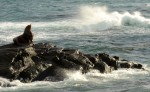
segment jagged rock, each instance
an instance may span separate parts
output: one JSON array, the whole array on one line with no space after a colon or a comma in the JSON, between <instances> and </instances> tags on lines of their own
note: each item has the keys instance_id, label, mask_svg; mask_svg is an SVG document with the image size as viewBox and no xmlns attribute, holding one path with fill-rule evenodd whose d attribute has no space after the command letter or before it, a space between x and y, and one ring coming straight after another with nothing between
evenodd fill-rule
<instances>
[{"instance_id":1,"label":"jagged rock","mask_svg":"<svg viewBox=\"0 0 150 92\"><path fill-rule=\"evenodd\" d=\"M59 56L63 49L64 48L59 48L53 47L55 48L45 49L40 52L41 53L37 53L38 55L36 56L39 56L43 62L50 63L56 63L54 62L53 61L56 56Z\"/></svg>"},{"instance_id":2,"label":"jagged rock","mask_svg":"<svg viewBox=\"0 0 150 92\"><path fill-rule=\"evenodd\" d=\"M14 38L14 43L2 46L0 46L0 76L12 80L17 79L23 82L29 82L45 80L46 81L61 81L65 79L63 78L67 78L66 72L69 71L79 70L83 73L87 73L89 70L94 69L98 70L102 73L109 73L114 70L116 70L119 68L128 68L139 69L143 69L142 65L137 63L125 60L120 60L119 56L114 56L112 57L107 54L103 53L99 53L94 55L88 54L83 53L78 50L74 49L66 48L55 47L57 46L47 43L45 43L31 44L33 39L33 35L31 31L31 25L28 25L25 29L24 33L18 37ZM9 86L9 83L3 83L4 85L0 81L0 86L5 86Z\"/></svg>"},{"instance_id":3,"label":"jagged rock","mask_svg":"<svg viewBox=\"0 0 150 92\"><path fill-rule=\"evenodd\" d=\"M15 48L0 48L0 76L3 77L9 78L11 75L9 69L9 67L13 57L16 55L17 49Z\"/></svg>"},{"instance_id":4,"label":"jagged rock","mask_svg":"<svg viewBox=\"0 0 150 92\"><path fill-rule=\"evenodd\" d=\"M94 64L94 67L93 68L98 70L102 73L110 73L112 70L113 69L104 62L100 60L102 59L99 59L95 56L94 56L87 54L86 53L86 57L88 57L90 61Z\"/></svg>"},{"instance_id":5,"label":"jagged rock","mask_svg":"<svg viewBox=\"0 0 150 92\"><path fill-rule=\"evenodd\" d=\"M17 55L13 58L9 69L10 69L12 76L13 74L12 79L15 79L19 76L20 72L21 72L28 68L29 67L34 66L32 65L36 65L35 64L31 58L32 56L36 55L33 48L31 47L23 49L22 49L19 51L18 51Z\"/></svg>"},{"instance_id":6,"label":"jagged rock","mask_svg":"<svg viewBox=\"0 0 150 92\"><path fill-rule=\"evenodd\" d=\"M103 53L99 53L95 55L109 66L114 68L116 71L118 67L118 64L116 63L118 63L116 59L112 57L111 57L107 54Z\"/></svg>"},{"instance_id":7,"label":"jagged rock","mask_svg":"<svg viewBox=\"0 0 150 92\"><path fill-rule=\"evenodd\" d=\"M117 61L119 61L121 59L117 56L113 56L113 58Z\"/></svg>"},{"instance_id":8,"label":"jagged rock","mask_svg":"<svg viewBox=\"0 0 150 92\"><path fill-rule=\"evenodd\" d=\"M19 79L23 82L32 82L34 80L35 82L35 80L39 74L40 74L44 71L51 66L51 65L40 62L41 63L37 63L36 65L29 67L20 73L18 77L16 78Z\"/></svg>"},{"instance_id":9,"label":"jagged rock","mask_svg":"<svg viewBox=\"0 0 150 92\"><path fill-rule=\"evenodd\" d=\"M57 55L53 60L56 64L56 65L61 67L64 68L74 70L82 70L83 68L79 65L73 62L68 60L63 57L59 58Z\"/></svg>"},{"instance_id":10,"label":"jagged rock","mask_svg":"<svg viewBox=\"0 0 150 92\"><path fill-rule=\"evenodd\" d=\"M140 64L138 64L134 62L126 61L120 61L119 63L118 61L118 66L121 68L129 68L142 69L144 67Z\"/></svg>"},{"instance_id":11,"label":"jagged rock","mask_svg":"<svg viewBox=\"0 0 150 92\"><path fill-rule=\"evenodd\" d=\"M34 80L36 80L43 81L41 80L50 81L63 81L66 77L67 79L66 70L60 67L56 66L52 66L48 68L37 76Z\"/></svg>"},{"instance_id":12,"label":"jagged rock","mask_svg":"<svg viewBox=\"0 0 150 92\"><path fill-rule=\"evenodd\" d=\"M94 67L94 64L83 53L78 53L78 51L75 51L75 53L71 53L72 51L70 53L68 52L66 53L66 52L62 52L60 57L62 60L68 60L68 61L71 61L72 63L75 63L76 65L79 65L79 67L82 67L81 69L83 68L84 72L87 72L90 69ZM68 54L69 53L69 54Z\"/></svg>"},{"instance_id":13,"label":"jagged rock","mask_svg":"<svg viewBox=\"0 0 150 92\"><path fill-rule=\"evenodd\" d=\"M5 69L0 70L0 71L4 70L8 72L2 73L0 73L0 76L11 79L11 80L18 79L23 82L29 82L43 80L58 81L62 80L67 77L65 74L66 70L79 70L83 72L81 73L86 73L90 70L92 69L96 69L100 71L102 73L109 73L115 69L113 68L131 68L142 69L142 65L134 62L126 61L120 61L118 56L112 57L104 53L100 53L95 55L85 54L76 49L60 48L50 44L43 43L41 44L34 44L31 46L26 46L28 45L22 46L17 46L15 49L15 46L11 44L12 45L6 45L6 49L4 45L0 47L1 52L0 53L1 60L5 60L4 61L0 61L0 64L4 63L2 64L6 67L2 67ZM7 66L4 64L8 64ZM12 46L13 48L10 47Z\"/></svg>"},{"instance_id":14,"label":"jagged rock","mask_svg":"<svg viewBox=\"0 0 150 92\"><path fill-rule=\"evenodd\" d=\"M97 62L99 63L95 63L95 65L94 69L96 69L100 71L102 73L110 73L111 72L113 68L112 68L109 66L104 62Z\"/></svg>"}]
</instances>

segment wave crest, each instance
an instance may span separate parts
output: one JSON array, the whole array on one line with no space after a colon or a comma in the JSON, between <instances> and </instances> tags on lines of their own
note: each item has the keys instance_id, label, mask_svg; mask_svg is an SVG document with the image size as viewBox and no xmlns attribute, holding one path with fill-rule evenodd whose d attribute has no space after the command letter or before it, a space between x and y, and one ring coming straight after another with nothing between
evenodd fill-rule
<instances>
[{"instance_id":1,"label":"wave crest","mask_svg":"<svg viewBox=\"0 0 150 92\"><path fill-rule=\"evenodd\" d=\"M137 12L137 11L132 14L132 13L127 12L121 13L117 11L110 12L107 8L108 7L102 6L103 7L93 6L84 6L80 8L80 18L82 25L88 26L97 27L101 29L106 29L111 28L115 26L131 26L142 27L146 27L150 28L150 19L143 17L140 12Z\"/></svg>"}]
</instances>

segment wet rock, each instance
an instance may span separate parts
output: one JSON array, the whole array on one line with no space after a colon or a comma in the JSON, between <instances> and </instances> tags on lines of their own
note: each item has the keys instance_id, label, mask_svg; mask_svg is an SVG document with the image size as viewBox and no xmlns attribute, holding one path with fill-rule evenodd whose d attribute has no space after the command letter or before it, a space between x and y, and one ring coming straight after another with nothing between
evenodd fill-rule
<instances>
[{"instance_id":1,"label":"wet rock","mask_svg":"<svg viewBox=\"0 0 150 92\"><path fill-rule=\"evenodd\" d=\"M114 58L108 55L108 54L103 53L99 53L95 55L109 66L114 68L116 71L118 67L118 61Z\"/></svg>"},{"instance_id":2,"label":"wet rock","mask_svg":"<svg viewBox=\"0 0 150 92\"><path fill-rule=\"evenodd\" d=\"M117 61L119 61L120 58L117 56L113 56L113 58Z\"/></svg>"},{"instance_id":3,"label":"wet rock","mask_svg":"<svg viewBox=\"0 0 150 92\"><path fill-rule=\"evenodd\" d=\"M53 60L56 64L56 65L66 69L75 70L82 70L82 67L79 65L73 62L68 60L63 57L60 58L56 56Z\"/></svg>"},{"instance_id":4,"label":"wet rock","mask_svg":"<svg viewBox=\"0 0 150 92\"><path fill-rule=\"evenodd\" d=\"M142 65L134 62L128 61L120 61L119 63L118 61L118 66L121 68L129 68L142 69L144 67Z\"/></svg>"},{"instance_id":5,"label":"wet rock","mask_svg":"<svg viewBox=\"0 0 150 92\"><path fill-rule=\"evenodd\" d=\"M98 70L102 73L110 73L112 71L110 66L109 66L104 62L100 59L95 56L94 56L87 54L86 53L86 57L90 58L89 59L94 65L93 69L97 69Z\"/></svg>"},{"instance_id":6,"label":"wet rock","mask_svg":"<svg viewBox=\"0 0 150 92\"><path fill-rule=\"evenodd\" d=\"M31 47L23 49L22 49L18 51L17 55L13 58L11 64L10 63L10 68L9 68L11 72L12 76L13 74L12 79L15 79L19 76L20 72L21 72L29 67L34 66L32 65L36 65L35 64L31 58L33 56L37 54L35 53L33 48Z\"/></svg>"},{"instance_id":7,"label":"wet rock","mask_svg":"<svg viewBox=\"0 0 150 92\"><path fill-rule=\"evenodd\" d=\"M142 65L137 63L126 60L122 60L117 56L110 56L107 54L103 53L99 53L95 55L87 54L83 53L76 49L55 47L57 46L48 43L44 43L32 44L33 36L32 32L31 31L31 25L28 25L25 29L24 33L18 37L14 38L14 43L2 46L0 46L0 76L7 78L11 80L17 79L23 82L44 81L42 80L49 81L61 81L67 78L66 73L66 71L79 70L83 72L81 73L87 73L89 70L94 69L98 70L102 73L109 73L114 70L116 70L119 68L123 68L144 69ZM0 86L9 86L9 83L0 82Z\"/></svg>"},{"instance_id":8,"label":"wet rock","mask_svg":"<svg viewBox=\"0 0 150 92\"><path fill-rule=\"evenodd\" d=\"M84 71L85 72L86 72L90 69L94 67L94 65L85 55L81 53L77 53L71 54L61 53L60 59L61 58L63 60L67 60L72 62L73 63L74 63L80 67L82 67Z\"/></svg>"},{"instance_id":9,"label":"wet rock","mask_svg":"<svg viewBox=\"0 0 150 92\"><path fill-rule=\"evenodd\" d=\"M47 64L40 62L42 63L37 63L37 64L31 67L29 67L20 73L18 77L16 78L22 81L23 82L32 82L33 80L36 81L35 78L49 67L52 65Z\"/></svg>"},{"instance_id":10,"label":"wet rock","mask_svg":"<svg viewBox=\"0 0 150 92\"><path fill-rule=\"evenodd\" d=\"M58 48L54 47L54 48L47 49L43 51L42 51L36 55L42 60L40 61L42 61L49 64L56 64L55 59L56 57L60 56L61 51L62 53L63 48Z\"/></svg>"},{"instance_id":11,"label":"wet rock","mask_svg":"<svg viewBox=\"0 0 150 92\"><path fill-rule=\"evenodd\" d=\"M96 62L94 69L96 69L100 71L102 73L110 73L112 70L113 69L104 62L98 62L97 64Z\"/></svg>"},{"instance_id":12,"label":"wet rock","mask_svg":"<svg viewBox=\"0 0 150 92\"><path fill-rule=\"evenodd\" d=\"M57 81L62 81L66 78L67 78L66 72L65 69L61 68L57 66L52 66L48 68L37 76L34 80L34 81L37 80L42 81L40 80L50 81L54 81L52 82Z\"/></svg>"},{"instance_id":13,"label":"wet rock","mask_svg":"<svg viewBox=\"0 0 150 92\"><path fill-rule=\"evenodd\" d=\"M0 73L0 75L6 78L8 78L12 80L17 79L23 82L30 82L43 80L54 81L61 81L67 78L66 73L66 71L75 70L79 70L83 72L81 73L87 73L89 70L94 69L98 70L102 73L110 73L110 72L119 68L124 68L143 69L142 65L134 62L127 61L120 61L119 57L116 56L112 57L104 53L100 53L95 55L87 54L83 53L78 50L74 49L62 48L57 47L50 44L43 43L41 44L34 44L31 46L26 46L28 45L22 46L17 46L16 49L14 45L6 45L6 48L2 47L0 47L4 54L0 53L0 57L4 60L7 61L4 63L5 67L7 62L8 65L2 70L7 70L7 72ZM9 48L12 46L14 48ZM1 62L0 60L0 64L2 64Z\"/></svg>"},{"instance_id":14,"label":"wet rock","mask_svg":"<svg viewBox=\"0 0 150 92\"><path fill-rule=\"evenodd\" d=\"M143 68L142 64L133 64L132 68L141 69Z\"/></svg>"}]
</instances>

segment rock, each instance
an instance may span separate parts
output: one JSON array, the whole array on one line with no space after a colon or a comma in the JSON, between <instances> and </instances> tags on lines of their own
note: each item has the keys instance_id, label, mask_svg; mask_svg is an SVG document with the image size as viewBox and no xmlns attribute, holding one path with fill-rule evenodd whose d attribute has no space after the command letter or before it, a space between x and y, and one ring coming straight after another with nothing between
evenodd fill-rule
<instances>
[{"instance_id":1,"label":"rock","mask_svg":"<svg viewBox=\"0 0 150 92\"><path fill-rule=\"evenodd\" d=\"M113 56L113 58L117 61L119 61L119 57L117 56Z\"/></svg>"},{"instance_id":2,"label":"rock","mask_svg":"<svg viewBox=\"0 0 150 92\"><path fill-rule=\"evenodd\" d=\"M17 79L21 81L26 83L36 81L61 81L67 78L66 72L68 71L77 70L82 71L82 73L86 73L93 69L99 70L102 73L109 73L114 70L116 70L119 68L127 68L140 69L144 70L142 64L140 64L133 62L125 60L120 60L119 56L114 56L112 57L107 54L103 53L99 53L95 55L87 54L83 53L76 49L55 47L57 46L47 43L45 43L31 44L33 39L33 35L31 31L31 25L28 25L25 29L24 33L18 37L14 38L14 43L2 46L0 46L0 76L6 78L10 79L8 80L13 80ZM9 86L9 83L1 82L0 80L0 86Z\"/></svg>"},{"instance_id":3,"label":"rock","mask_svg":"<svg viewBox=\"0 0 150 92\"><path fill-rule=\"evenodd\" d=\"M40 63L35 64L34 66L28 67L28 68L21 72L20 73L18 77L16 78L20 80L22 81L20 82L32 82L33 80L36 81L35 79L36 79L38 75L42 73L44 71L51 66L51 65L40 62Z\"/></svg>"},{"instance_id":4,"label":"rock","mask_svg":"<svg viewBox=\"0 0 150 92\"><path fill-rule=\"evenodd\" d=\"M66 70L57 66L52 66L48 68L40 74L33 80L35 81L36 80L43 81L41 80L50 81L54 81L52 82L57 81L63 81L66 77L67 79Z\"/></svg>"},{"instance_id":5,"label":"rock","mask_svg":"<svg viewBox=\"0 0 150 92\"><path fill-rule=\"evenodd\" d=\"M66 53L66 52L62 52L61 55L59 56L62 60L67 60L72 62L74 63L80 67L81 67L81 69L83 68L84 72L87 72L88 70L94 67L94 64L83 53L78 53L79 51L75 51L75 53L71 53L72 51L70 53L69 52ZM69 54L68 53L69 53Z\"/></svg>"},{"instance_id":6,"label":"rock","mask_svg":"<svg viewBox=\"0 0 150 92\"><path fill-rule=\"evenodd\" d=\"M110 73L112 71L110 66L109 66L104 62L100 59L95 56L94 56L87 54L86 53L86 57L88 57L90 61L94 64L94 69L96 69L100 71L102 73Z\"/></svg>"},{"instance_id":7,"label":"rock","mask_svg":"<svg viewBox=\"0 0 150 92\"><path fill-rule=\"evenodd\" d=\"M96 62L94 69L96 69L100 71L102 73L110 73L112 70L113 69L104 62L98 62L97 64Z\"/></svg>"},{"instance_id":8,"label":"rock","mask_svg":"<svg viewBox=\"0 0 150 92\"><path fill-rule=\"evenodd\" d=\"M41 60L42 61L49 64L56 64L55 59L58 55L59 57L61 52L62 52L63 48L59 48L53 47L55 48L45 49L41 50L38 54L37 52L37 55Z\"/></svg>"},{"instance_id":9,"label":"rock","mask_svg":"<svg viewBox=\"0 0 150 92\"><path fill-rule=\"evenodd\" d=\"M21 72L28 68L29 67L34 66L32 65L36 65L35 64L32 59L31 57L35 55L35 54L32 47L27 48L23 49L22 49L18 51L17 55L13 58L11 64L10 63L10 68L9 68L12 75L13 75L12 78L13 79L15 79L19 76L20 72Z\"/></svg>"},{"instance_id":10,"label":"rock","mask_svg":"<svg viewBox=\"0 0 150 92\"><path fill-rule=\"evenodd\" d=\"M28 25L25 29L23 34L19 36L14 38L13 40L15 45L28 45L32 43L33 41L33 35L31 31L31 25Z\"/></svg>"},{"instance_id":11,"label":"rock","mask_svg":"<svg viewBox=\"0 0 150 92\"><path fill-rule=\"evenodd\" d=\"M131 68L132 63L126 62L119 62L119 68Z\"/></svg>"},{"instance_id":12,"label":"rock","mask_svg":"<svg viewBox=\"0 0 150 92\"><path fill-rule=\"evenodd\" d=\"M142 64L132 64L134 65L130 68L142 69L143 68Z\"/></svg>"},{"instance_id":13,"label":"rock","mask_svg":"<svg viewBox=\"0 0 150 92\"><path fill-rule=\"evenodd\" d=\"M142 65L134 62L127 61L120 61L119 57L116 56L112 57L107 54L103 53L96 54L95 56L90 54L86 54L79 51L79 50L67 48L60 48L48 43L41 43L39 44L33 44L32 46L22 45L20 46L12 44L1 46L0 49L1 50L0 55L1 60L0 61L0 65L3 67L0 67L0 76L7 78L11 80L17 79L21 81L22 82L29 82L45 80L52 81L61 81L67 78L66 73L66 71L79 70L83 72L81 73L87 73L89 70L94 69L98 70L102 73L110 73L110 72L119 68L124 68L143 69Z\"/></svg>"},{"instance_id":14,"label":"rock","mask_svg":"<svg viewBox=\"0 0 150 92\"><path fill-rule=\"evenodd\" d=\"M107 54L103 53L99 53L95 55L109 66L114 68L116 71L118 67L118 62L115 58L111 57Z\"/></svg>"},{"instance_id":15,"label":"rock","mask_svg":"<svg viewBox=\"0 0 150 92\"><path fill-rule=\"evenodd\" d=\"M84 69L80 66L82 65L79 65L73 62L68 60L63 57L60 58L56 56L54 59L53 59L57 66L59 66L66 69L75 70L81 70Z\"/></svg>"},{"instance_id":16,"label":"rock","mask_svg":"<svg viewBox=\"0 0 150 92\"><path fill-rule=\"evenodd\" d=\"M142 65L134 62L129 61L125 60L127 61L122 61L118 62L118 66L121 68L129 68L142 69L144 67Z\"/></svg>"},{"instance_id":17,"label":"rock","mask_svg":"<svg viewBox=\"0 0 150 92\"><path fill-rule=\"evenodd\" d=\"M9 67L11 62L13 58L13 56L14 58L19 48L17 45L17 47L13 44L7 44L9 45L0 46L0 75L1 77L10 78L11 74L9 70Z\"/></svg>"}]
</instances>

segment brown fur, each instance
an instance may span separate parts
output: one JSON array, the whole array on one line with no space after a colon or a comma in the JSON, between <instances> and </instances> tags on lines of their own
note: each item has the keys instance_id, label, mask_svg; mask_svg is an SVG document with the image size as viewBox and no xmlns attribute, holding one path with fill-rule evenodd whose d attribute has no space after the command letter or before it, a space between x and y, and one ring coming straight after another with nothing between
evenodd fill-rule
<instances>
[{"instance_id":1,"label":"brown fur","mask_svg":"<svg viewBox=\"0 0 150 92\"><path fill-rule=\"evenodd\" d=\"M17 45L30 44L31 44L33 39L33 35L31 31L31 25L28 25L25 29L23 34L13 39L14 43Z\"/></svg>"}]
</instances>

